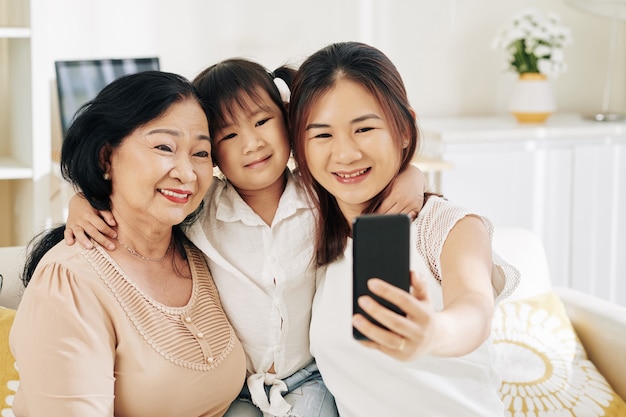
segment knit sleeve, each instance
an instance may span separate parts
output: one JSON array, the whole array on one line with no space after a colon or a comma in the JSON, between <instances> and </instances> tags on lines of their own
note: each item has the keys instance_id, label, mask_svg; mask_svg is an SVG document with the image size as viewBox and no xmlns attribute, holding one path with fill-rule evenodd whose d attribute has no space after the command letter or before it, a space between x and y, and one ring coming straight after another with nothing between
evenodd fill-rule
<instances>
[{"instance_id":1,"label":"knit sleeve","mask_svg":"<svg viewBox=\"0 0 626 417\"><path fill-rule=\"evenodd\" d=\"M420 212L415 222L418 230L416 244L417 251L424 258L436 279L440 282L442 278L440 258L443 246L450 231L461 218L473 214L481 219L491 239L493 232L493 226L490 220L485 217L437 196L431 196ZM493 252L492 284L494 291L495 302L498 302L508 297L518 285L520 274L515 268L500 257L497 253Z\"/></svg>"}]
</instances>

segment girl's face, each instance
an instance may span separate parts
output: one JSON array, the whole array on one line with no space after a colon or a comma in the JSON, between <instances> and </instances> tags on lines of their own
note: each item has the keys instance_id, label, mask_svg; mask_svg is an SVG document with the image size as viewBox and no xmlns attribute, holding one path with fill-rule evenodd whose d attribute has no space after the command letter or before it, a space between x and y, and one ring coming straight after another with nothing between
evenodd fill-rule
<instances>
[{"instance_id":1,"label":"girl's face","mask_svg":"<svg viewBox=\"0 0 626 417\"><path fill-rule=\"evenodd\" d=\"M136 225L146 225L151 228L179 224L199 206L212 181L211 147L207 119L201 107L195 100L188 99L173 104L163 115L139 127L123 140L119 147L114 149L106 165L106 170L110 173L112 182L111 205L116 219L123 219Z\"/></svg>"},{"instance_id":2,"label":"girl's face","mask_svg":"<svg viewBox=\"0 0 626 417\"><path fill-rule=\"evenodd\" d=\"M234 120L227 121L226 125L215 133L213 140L215 149L213 155L217 166L238 191L259 191L283 181L283 176L290 154L290 146L286 124L280 108L272 100L265 90L259 92L260 101L249 97L244 100L244 106L237 111Z\"/></svg>"},{"instance_id":3,"label":"girl's face","mask_svg":"<svg viewBox=\"0 0 626 417\"><path fill-rule=\"evenodd\" d=\"M319 184L335 197L341 210L350 223L355 216L360 215L374 197L380 193L397 175L401 160L401 153L382 109L373 95L359 84L349 80L339 78L335 85L312 106L305 130L305 152L307 165L312 175Z\"/></svg>"}]
</instances>

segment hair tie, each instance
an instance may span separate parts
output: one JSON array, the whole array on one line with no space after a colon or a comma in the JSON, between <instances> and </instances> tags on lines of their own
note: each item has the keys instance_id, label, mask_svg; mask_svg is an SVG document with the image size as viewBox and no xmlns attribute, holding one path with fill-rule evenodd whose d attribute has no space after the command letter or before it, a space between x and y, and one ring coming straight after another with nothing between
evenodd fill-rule
<instances>
[{"instance_id":1,"label":"hair tie","mask_svg":"<svg viewBox=\"0 0 626 417\"><path fill-rule=\"evenodd\" d=\"M290 90L286 82L282 79L278 77L274 77L273 81L277 88L280 94L282 102L285 103L289 103L290 101Z\"/></svg>"}]
</instances>

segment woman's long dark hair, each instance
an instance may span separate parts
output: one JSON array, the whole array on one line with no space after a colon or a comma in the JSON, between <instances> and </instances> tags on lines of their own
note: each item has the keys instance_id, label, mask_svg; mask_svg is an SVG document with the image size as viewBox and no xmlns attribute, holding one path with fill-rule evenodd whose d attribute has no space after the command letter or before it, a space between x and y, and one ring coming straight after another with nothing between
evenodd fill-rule
<instances>
[{"instance_id":1,"label":"woman's long dark hair","mask_svg":"<svg viewBox=\"0 0 626 417\"><path fill-rule=\"evenodd\" d=\"M103 162L135 129L161 116L174 104L190 98L202 105L195 89L189 80L179 75L160 71L146 71L120 77L104 87L94 99L86 103L77 112L62 143L60 166L63 177L82 193L89 203L98 210L110 210L111 181L104 179L105 168ZM49 250L63 239L64 224L47 231L42 232L30 242L26 262L21 278L26 287L40 260ZM186 239L180 224L173 228L173 239L176 248L182 256L186 257L184 246ZM188 223L199 212L199 208L182 223Z\"/></svg>"},{"instance_id":2,"label":"woman's long dark hair","mask_svg":"<svg viewBox=\"0 0 626 417\"><path fill-rule=\"evenodd\" d=\"M294 156L302 179L302 184L314 201L318 209L316 237L316 258L318 266L325 265L335 260L345 249L348 237L351 233L351 227L339 208L335 198L314 179L307 165L305 150L306 125L312 108L322 96L332 88L338 79L346 79L357 83L369 91L381 107L391 127L397 149L401 156L400 172L407 167L416 149L418 140L418 129L408 99L405 87L401 77L395 66L386 55L374 47L359 42L344 42L330 45L316 52L304 61L294 77L291 87L291 100L289 108L289 124L293 141ZM389 191L389 184L372 202L366 213L375 211ZM403 140L409 140L409 147L403 147Z\"/></svg>"}]
</instances>

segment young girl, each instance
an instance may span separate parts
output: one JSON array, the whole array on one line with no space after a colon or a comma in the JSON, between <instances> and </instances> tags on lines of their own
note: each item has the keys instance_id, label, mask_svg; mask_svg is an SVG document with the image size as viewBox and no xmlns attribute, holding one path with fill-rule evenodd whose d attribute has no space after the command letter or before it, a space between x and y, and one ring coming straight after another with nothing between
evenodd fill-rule
<instances>
[{"instance_id":1,"label":"young girl","mask_svg":"<svg viewBox=\"0 0 626 417\"><path fill-rule=\"evenodd\" d=\"M188 237L205 253L227 315L243 345L247 356L247 382L239 398L228 411L227 416L337 416L334 401L323 383L309 347L309 328L312 302L317 282L323 273L313 262L313 241L314 227L313 208L300 185L298 177L287 168L291 147L287 130L285 102L289 99L285 80L290 81L293 71L285 67L269 74L261 65L242 59L230 59L210 67L197 76L193 83L209 109L209 123L213 160L227 180L215 181L205 198L202 216L187 232ZM394 212L418 211L423 200L423 175L414 167L379 210ZM84 203L71 204L67 235L75 234L85 246L83 228L97 241L104 241L95 228L108 232L91 208ZM105 213L105 218L111 221L110 214Z\"/></svg>"},{"instance_id":2,"label":"young girl","mask_svg":"<svg viewBox=\"0 0 626 417\"><path fill-rule=\"evenodd\" d=\"M358 215L371 212L397 176L406 169L417 145L418 136L414 112L410 107L402 80L395 67L382 52L364 44L350 42L331 45L313 54L301 66L293 81L290 109L294 154L303 184L319 211L315 237L317 265L328 267L315 296L311 326L311 348L326 384L333 394L341 417L419 416L503 416L503 408L498 394L499 380L493 369L489 338L494 302L512 292L518 279L516 270L493 264L490 238L492 227L488 220L437 196L429 196L412 227L411 269L420 273L421 280L412 271L412 290L409 294L378 279L369 279L368 286L372 292L403 310L407 317L398 314L367 296L359 298L359 305L374 319L388 329L377 326L362 315L352 315L351 291L352 259L351 223ZM369 342L359 342L352 338L352 325L368 338Z\"/></svg>"}]
</instances>

